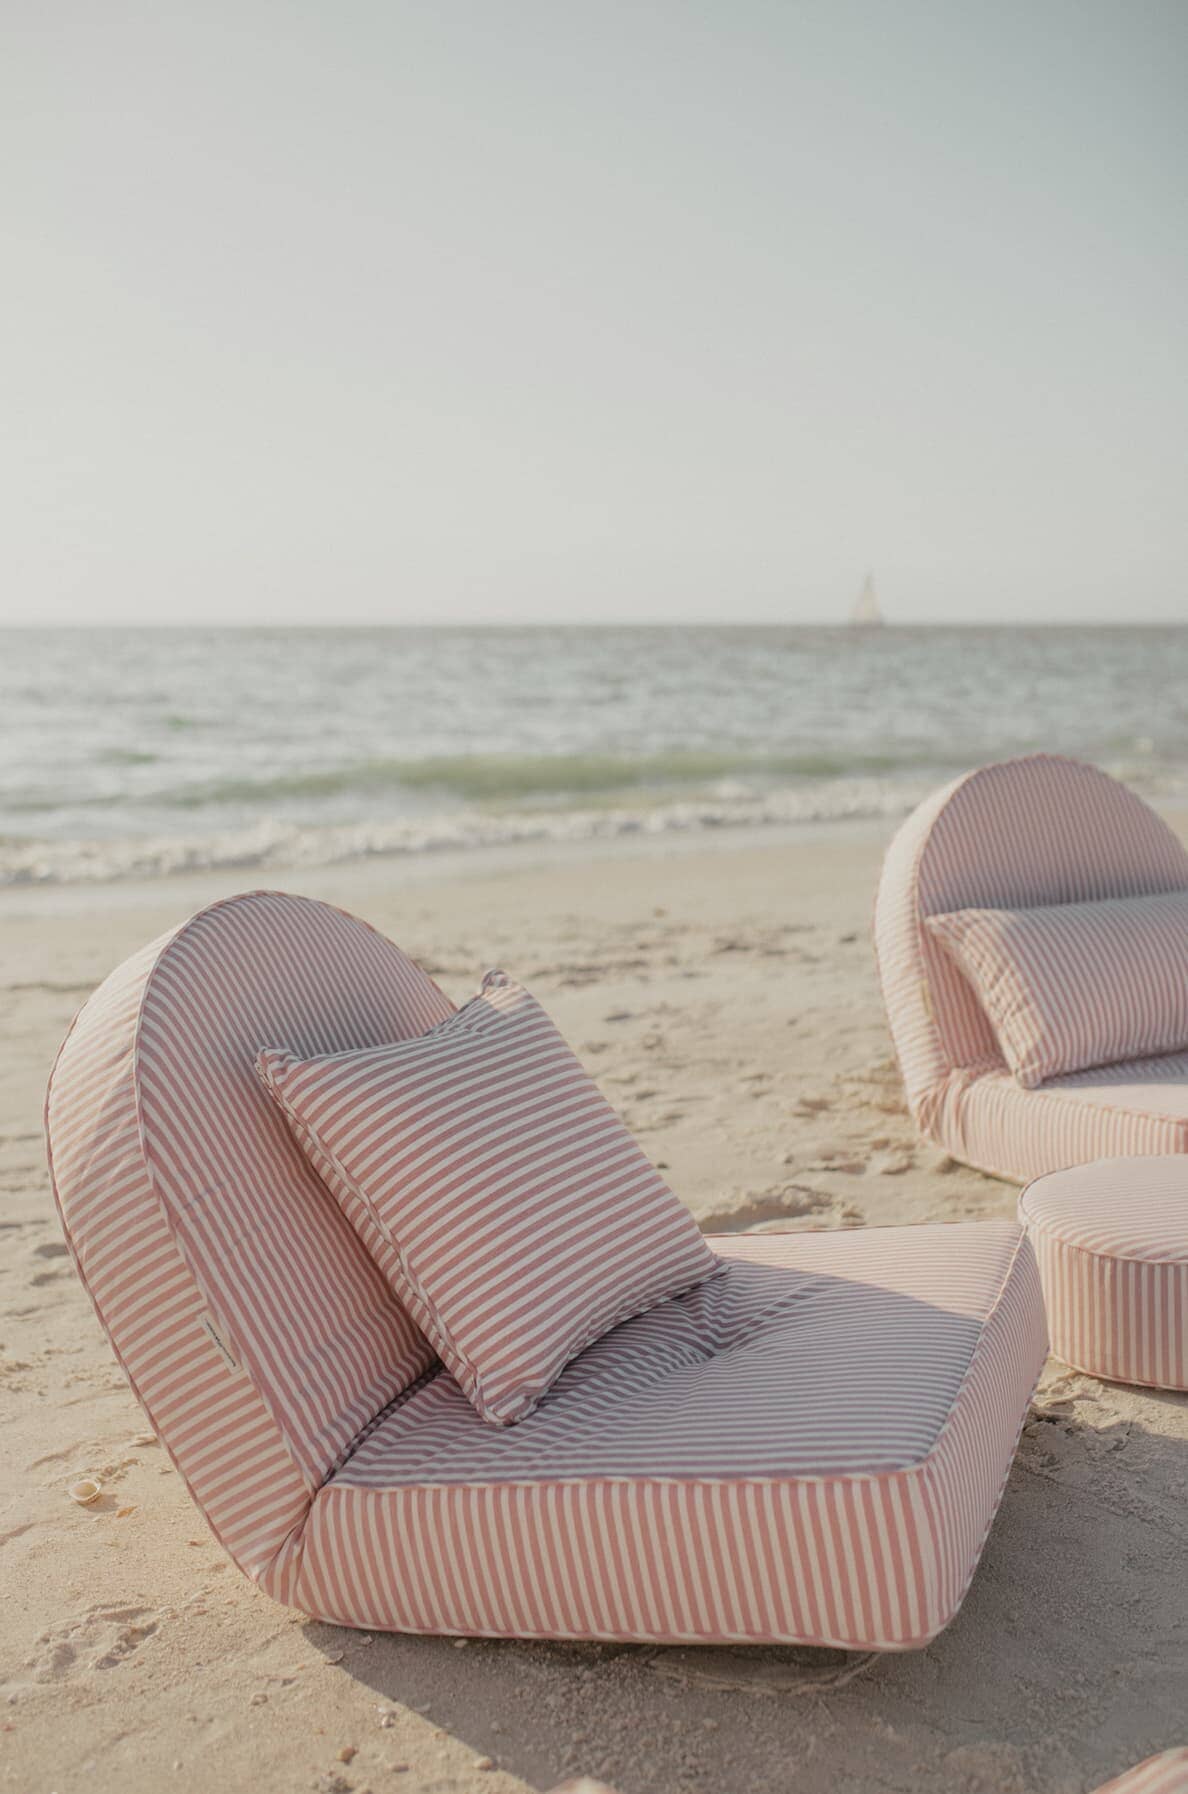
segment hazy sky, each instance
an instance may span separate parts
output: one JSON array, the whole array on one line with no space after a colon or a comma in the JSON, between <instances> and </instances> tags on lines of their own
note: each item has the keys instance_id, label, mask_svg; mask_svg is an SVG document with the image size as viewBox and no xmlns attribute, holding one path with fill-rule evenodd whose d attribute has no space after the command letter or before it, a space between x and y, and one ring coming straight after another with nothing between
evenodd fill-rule
<instances>
[{"instance_id":1,"label":"hazy sky","mask_svg":"<svg viewBox=\"0 0 1188 1794\"><path fill-rule=\"evenodd\" d=\"M3 390L0 394L0 610L14 621L834 620L873 566L887 610L902 620L1188 619L1188 7L1183 0L685 0L143 0L41 0L5 9L0 45Z\"/></svg>"}]
</instances>

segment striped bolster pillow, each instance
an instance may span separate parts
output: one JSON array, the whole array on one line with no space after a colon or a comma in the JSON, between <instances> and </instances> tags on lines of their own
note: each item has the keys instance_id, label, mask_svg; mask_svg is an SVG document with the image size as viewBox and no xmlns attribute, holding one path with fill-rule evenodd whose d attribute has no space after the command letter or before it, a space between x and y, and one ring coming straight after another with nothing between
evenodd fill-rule
<instances>
[{"instance_id":1,"label":"striped bolster pillow","mask_svg":"<svg viewBox=\"0 0 1188 1794\"><path fill-rule=\"evenodd\" d=\"M1015 910L969 909L924 918L928 929L945 948L973 986L995 1030L1004 1059L1021 1085L1032 1089L1051 1077L1134 1058L1188 1049L1188 889L1152 895Z\"/></svg>"},{"instance_id":2,"label":"striped bolster pillow","mask_svg":"<svg viewBox=\"0 0 1188 1794\"><path fill-rule=\"evenodd\" d=\"M485 1421L504 1426L528 1415L571 1358L616 1324L692 1287L721 1268L687 1211L656 1172L537 1002L502 972L485 977L479 995L422 1037L361 1051L302 1060L271 1048L260 1053L256 1068L313 1163L351 1215L347 1193L359 1200L392 1250L381 1266L398 1296Z\"/></svg>"}]
</instances>

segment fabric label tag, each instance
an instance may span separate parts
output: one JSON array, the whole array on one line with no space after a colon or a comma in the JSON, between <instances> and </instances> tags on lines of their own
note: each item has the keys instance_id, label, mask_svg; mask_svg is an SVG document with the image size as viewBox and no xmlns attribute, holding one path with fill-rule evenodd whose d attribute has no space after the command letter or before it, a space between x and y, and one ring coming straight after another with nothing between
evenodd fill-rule
<instances>
[{"instance_id":1,"label":"fabric label tag","mask_svg":"<svg viewBox=\"0 0 1188 1794\"><path fill-rule=\"evenodd\" d=\"M243 1369L212 1316L208 1313L203 1313L200 1318L200 1324L223 1360L226 1367L233 1373L242 1374Z\"/></svg>"}]
</instances>

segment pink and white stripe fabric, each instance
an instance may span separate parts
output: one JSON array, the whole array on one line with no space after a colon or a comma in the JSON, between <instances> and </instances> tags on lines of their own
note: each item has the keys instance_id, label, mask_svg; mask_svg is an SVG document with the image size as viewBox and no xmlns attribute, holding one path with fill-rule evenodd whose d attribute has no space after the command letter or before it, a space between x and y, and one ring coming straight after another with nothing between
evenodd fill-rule
<instances>
[{"instance_id":1,"label":"pink and white stripe fabric","mask_svg":"<svg viewBox=\"0 0 1188 1794\"><path fill-rule=\"evenodd\" d=\"M314 1501L297 1603L325 1617L413 1632L682 1641L789 1641L896 1650L922 1644L953 1617L976 1566L1047 1345L1033 1259L1009 1222L714 1239L728 1271L616 1328L569 1365L536 1412L513 1429L486 1428L444 1371L405 1395Z\"/></svg>"},{"instance_id":2,"label":"pink and white stripe fabric","mask_svg":"<svg viewBox=\"0 0 1188 1794\"><path fill-rule=\"evenodd\" d=\"M1188 1050L1188 889L1146 896L1012 910L967 909L925 918L925 926L946 948L974 987L993 1025L1001 1053L1020 1084L1031 1089L1053 1077L1141 1057Z\"/></svg>"},{"instance_id":3,"label":"pink and white stripe fabric","mask_svg":"<svg viewBox=\"0 0 1188 1794\"><path fill-rule=\"evenodd\" d=\"M366 925L319 903L275 893L255 893L214 905L115 971L80 1013L58 1057L47 1100L47 1130L56 1195L78 1268L130 1380L200 1506L236 1561L282 1600L291 1599L291 1572L308 1503L376 1413L433 1364L433 1351L395 1300L367 1250L311 1168L253 1071L255 1056L264 1040L317 1054L421 1033L453 1011L447 999L410 960Z\"/></svg>"},{"instance_id":4,"label":"pink and white stripe fabric","mask_svg":"<svg viewBox=\"0 0 1188 1794\"><path fill-rule=\"evenodd\" d=\"M403 954L360 922L307 899L260 892L209 908L118 970L82 1010L58 1059L46 1106L54 1185L77 1265L135 1391L211 1526L239 1565L280 1600L341 1624L516 1636L805 1642L894 1649L924 1644L956 1611L983 1546L1047 1341L1033 1252L1008 1222L716 1241L724 1272L617 1328L570 1363L536 1410L512 1429L486 1427L395 1300L358 1233L307 1162L252 1069L259 1047L272 1041L305 1058L367 1048L425 1032L451 1012L445 997Z\"/></svg>"},{"instance_id":5,"label":"pink and white stripe fabric","mask_svg":"<svg viewBox=\"0 0 1188 1794\"><path fill-rule=\"evenodd\" d=\"M1182 1157L1104 1160L1045 1176L1030 1184L1020 1199L1019 1214L1035 1250L1043 1286L1053 1353L1076 1368L1105 1379L1171 1389L1188 1389L1188 1162Z\"/></svg>"},{"instance_id":6,"label":"pink and white stripe fabric","mask_svg":"<svg viewBox=\"0 0 1188 1794\"><path fill-rule=\"evenodd\" d=\"M1188 1794L1188 1746L1171 1748L1149 1758L1099 1787L1094 1794Z\"/></svg>"},{"instance_id":7,"label":"pink and white stripe fabric","mask_svg":"<svg viewBox=\"0 0 1188 1794\"><path fill-rule=\"evenodd\" d=\"M1021 1184L1055 1169L1109 1157L1188 1153L1188 1053L1120 1064L1055 1079L1033 1091L1025 1090L1007 1071L954 1072L945 1080L929 1110L929 1135L955 1159Z\"/></svg>"},{"instance_id":8,"label":"pink and white stripe fabric","mask_svg":"<svg viewBox=\"0 0 1188 1794\"><path fill-rule=\"evenodd\" d=\"M536 1000L504 972L487 973L479 995L421 1037L359 1052L305 1060L265 1049L256 1066L320 1170L329 1162L333 1192L345 1185L392 1250L383 1267L396 1294L485 1421L505 1426L529 1415L569 1360L605 1331L660 1301L682 1293L720 1268L688 1212L652 1166Z\"/></svg>"},{"instance_id":9,"label":"pink and white stripe fabric","mask_svg":"<svg viewBox=\"0 0 1188 1794\"><path fill-rule=\"evenodd\" d=\"M1011 1081L1018 1103L999 1091L984 1105L974 1097L977 1079L1000 1078L1006 1069L992 1026L971 985L925 924L928 917L969 908L1013 910L1188 890L1188 851L1140 798L1094 767L1054 756L1041 755L980 768L936 792L901 827L888 849L875 907L875 940L881 985L910 1108L922 1134L950 1153L997 1175L1016 1178L1058 1168L1069 1158L1045 1156L1090 1144L1089 1157L1100 1151L1183 1151L1173 1105L1175 1080L1160 1080L1161 1092L1146 1125L1116 1115L1107 1104L1096 1118L1025 1107L1033 1099ZM1141 1143L1094 1147L1120 1130ZM968 1132L977 1136L977 1152L964 1149ZM995 1132L1000 1110L1009 1135Z\"/></svg>"}]
</instances>

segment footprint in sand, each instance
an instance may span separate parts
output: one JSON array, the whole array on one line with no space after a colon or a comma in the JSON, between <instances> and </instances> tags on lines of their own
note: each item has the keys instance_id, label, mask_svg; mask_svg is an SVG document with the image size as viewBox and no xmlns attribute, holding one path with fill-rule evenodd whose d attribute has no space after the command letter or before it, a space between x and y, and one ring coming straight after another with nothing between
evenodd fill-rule
<instances>
[{"instance_id":1,"label":"footprint in sand","mask_svg":"<svg viewBox=\"0 0 1188 1794\"><path fill-rule=\"evenodd\" d=\"M790 1150L783 1155L783 1163L811 1173L839 1173L854 1176L862 1175L866 1169L866 1161L855 1155L855 1149L840 1145L819 1145L802 1151Z\"/></svg>"},{"instance_id":2,"label":"footprint in sand","mask_svg":"<svg viewBox=\"0 0 1188 1794\"><path fill-rule=\"evenodd\" d=\"M23 1665L35 1682L44 1683L60 1681L91 1670L116 1668L134 1654L158 1629L157 1621L145 1617L152 1611L146 1608L98 1606L89 1610L72 1623L41 1635L37 1641L37 1650Z\"/></svg>"},{"instance_id":3,"label":"footprint in sand","mask_svg":"<svg viewBox=\"0 0 1188 1794\"><path fill-rule=\"evenodd\" d=\"M797 1116L803 1118L811 1118L828 1111L834 1106L832 1099L824 1097L802 1097L797 1100L792 1112Z\"/></svg>"},{"instance_id":4,"label":"footprint in sand","mask_svg":"<svg viewBox=\"0 0 1188 1794\"><path fill-rule=\"evenodd\" d=\"M1102 1460L1126 1448L1133 1431L1133 1422L1115 1410L1101 1385L1079 1373L1069 1373L1041 1386L1023 1429L1019 1456L1023 1467L1057 1482L1082 1483L1102 1475Z\"/></svg>"},{"instance_id":5,"label":"footprint in sand","mask_svg":"<svg viewBox=\"0 0 1188 1794\"><path fill-rule=\"evenodd\" d=\"M874 1161L871 1168L878 1174L884 1176L900 1176L914 1169L916 1164L915 1155L909 1150L892 1150L879 1155Z\"/></svg>"},{"instance_id":6,"label":"footprint in sand","mask_svg":"<svg viewBox=\"0 0 1188 1794\"><path fill-rule=\"evenodd\" d=\"M679 1647L672 1650L659 1650L646 1661L649 1671L686 1687L782 1697L791 1694L817 1695L838 1689L875 1668L880 1653L809 1647L745 1647L730 1651L700 1650L695 1653Z\"/></svg>"},{"instance_id":7,"label":"footprint in sand","mask_svg":"<svg viewBox=\"0 0 1188 1794\"><path fill-rule=\"evenodd\" d=\"M700 1218L701 1231L708 1233L804 1231L808 1227L844 1228L864 1225L864 1218L858 1210L830 1195L796 1183L787 1183L704 1214Z\"/></svg>"}]
</instances>

